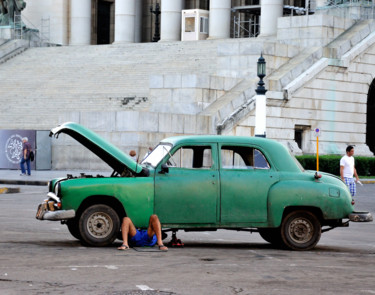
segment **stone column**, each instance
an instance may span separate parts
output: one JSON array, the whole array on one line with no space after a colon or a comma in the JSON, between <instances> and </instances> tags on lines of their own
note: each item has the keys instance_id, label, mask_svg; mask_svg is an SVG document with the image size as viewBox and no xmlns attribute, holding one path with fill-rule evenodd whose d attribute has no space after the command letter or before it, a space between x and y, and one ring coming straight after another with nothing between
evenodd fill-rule
<instances>
[{"instance_id":1,"label":"stone column","mask_svg":"<svg viewBox=\"0 0 375 295\"><path fill-rule=\"evenodd\" d=\"M181 41L181 17L182 13L181 12L184 7L184 0L161 0L161 22L160 35L161 41Z\"/></svg>"},{"instance_id":2,"label":"stone column","mask_svg":"<svg viewBox=\"0 0 375 295\"><path fill-rule=\"evenodd\" d=\"M142 11L143 13L142 6L142 1L136 0L136 4L135 27L135 41L136 43L140 43L142 40Z\"/></svg>"},{"instance_id":3,"label":"stone column","mask_svg":"<svg viewBox=\"0 0 375 295\"><path fill-rule=\"evenodd\" d=\"M230 38L230 32L231 10L231 0L210 0L209 28L209 39L221 39Z\"/></svg>"},{"instance_id":4,"label":"stone column","mask_svg":"<svg viewBox=\"0 0 375 295\"><path fill-rule=\"evenodd\" d=\"M135 43L135 27L136 5L135 0L117 0L115 3L115 38L114 43Z\"/></svg>"},{"instance_id":5,"label":"stone column","mask_svg":"<svg viewBox=\"0 0 375 295\"><path fill-rule=\"evenodd\" d=\"M70 45L91 45L91 0L71 0L70 3L71 10L70 25Z\"/></svg>"},{"instance_id":6,"label":"stone column","mask_svg":"<svg viewBox=\"0 0 375 295\"><path fill-rule=\"evenodd\" d=\"M261 12L260 33L260 37L272 36L277 34L277 21L278 17L282 17L283 13L283 0L261 0Z\"/></svg>"}]
</instances>

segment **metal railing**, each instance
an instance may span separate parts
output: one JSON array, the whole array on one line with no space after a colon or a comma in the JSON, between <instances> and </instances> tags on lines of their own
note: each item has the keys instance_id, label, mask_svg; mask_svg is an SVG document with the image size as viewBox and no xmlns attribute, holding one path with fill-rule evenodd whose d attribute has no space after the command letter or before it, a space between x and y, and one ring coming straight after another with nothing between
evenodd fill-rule
<instances>
[{"instance_id":1,"label":"metal railing","mask_svg":"<svg viewBox=\"0 0 375 295\"><path fill-rule=\"evenodd\" d=\"M328 14L340 17L349 18L357 20L370 19L375 19L375 0L367 1L369 0L328 0L324 6L315 8L318 11L324 11Z\"/></svg>"}]
</instances>

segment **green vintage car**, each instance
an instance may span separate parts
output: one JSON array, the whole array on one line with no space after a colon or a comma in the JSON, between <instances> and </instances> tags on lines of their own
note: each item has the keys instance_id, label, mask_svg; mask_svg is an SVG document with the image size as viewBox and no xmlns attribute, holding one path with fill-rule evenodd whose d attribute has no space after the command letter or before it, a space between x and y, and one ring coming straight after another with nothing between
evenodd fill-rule
<instances>
[{"instance_id":1,"label":"green vintage car","mask_svg":"<svg viewBox=\"0 0 375 295\"><path fill-rule=\"evenodd\" d=\"M337 177L327 174L318 175L312 171L305 171L283 145L273 140L255 137L221 136L181 136L164 139L138 164L129 156L88 129L76 123L66 123L51 130L51 135L67 134L82 144L102 159L113 169L113 174L106 176L88 176L82 173L80 177L69 176L52 180L49 184L49 191L46 200L38 206L36 219L60 221L66 224L71 234L85 245L96 246L105 246L111 244L120 234L121 219L125 216L130 217L138 228L147 228L150 214L157 214L162 222L163 231L174 231L180 230L193 231L227 229L257 232L267 241L275 245L296 250L311 250L318 242L322 232L338 227L348 226L349 221L369 221L373 219L369 212L354 213L354 203L345 184Z\"/></svg>"}]
</instances>

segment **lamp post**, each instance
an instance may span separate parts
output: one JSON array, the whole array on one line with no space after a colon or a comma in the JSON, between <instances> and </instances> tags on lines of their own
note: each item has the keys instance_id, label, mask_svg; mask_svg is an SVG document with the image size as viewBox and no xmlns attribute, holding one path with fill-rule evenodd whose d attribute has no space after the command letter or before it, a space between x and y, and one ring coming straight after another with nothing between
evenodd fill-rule
<instances>
[{"instance_id":1,"label":"lamp post","mask_svg":"<svg viewBox=\"0 0 375 295\"><path fill-rule=\"evenodd\" d=\"M266 62L261 53L259 60L258 58L257 67L257 75L260 79L256 90L256 103L255 126L255 137L266 137L266 97L265 95L267 91L264 86L265 84L263 79L266 75Z\"/></svg>"},{"instance_id":2,"label":"lamp post","mask_svg":"<svg viewBox=\"0 0 375 295\"><path fill-rule=\"evenodd\" d=\"M152 42L158 42L160 39L160 21L159 19L161 12L159 3L157 3L156 2L155 9L154 11L151 5L150 10L150 12L153 14L155 14L155 32L153 37Z\"/></svg>"}]
</instances>

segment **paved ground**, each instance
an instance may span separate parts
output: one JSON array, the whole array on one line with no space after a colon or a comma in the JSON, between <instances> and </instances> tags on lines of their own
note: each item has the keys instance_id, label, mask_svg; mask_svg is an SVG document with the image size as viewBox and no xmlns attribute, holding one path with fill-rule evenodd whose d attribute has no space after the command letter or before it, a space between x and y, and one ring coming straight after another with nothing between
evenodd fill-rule
<instances>
[{"instance_id":1,"label":"paved ground","mask_svg":"<svg viewBox=\"0 0 375 295\"><path fill-rule=\"evenodd\" d=\"M46 188L41 186L20 186L22 192L15 194L0 194L0 294L109 294L113 295L128 294L275 294L299 295L332 294L375 294L374 266L375 260L375 223L351 223L350 228L339 228L323 234L320 243L313 251L304 252L286 251L273 248L256 233L226 231L193 233L179 233L178 237L185 241L185 248L171 249L166 253L154 252L138 252L132 249L124 253L115 249L122 241L117 241L112 247L100 248L85 248L68 233L67 227L57 222L41 221L35 219L36 206L45 196ZM357 210L368 210L375 214L375 184L367 184L358 188Z\"/></svg>"}]
</instances>

